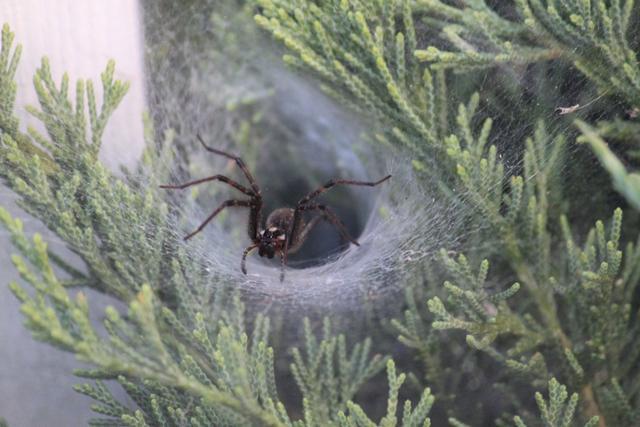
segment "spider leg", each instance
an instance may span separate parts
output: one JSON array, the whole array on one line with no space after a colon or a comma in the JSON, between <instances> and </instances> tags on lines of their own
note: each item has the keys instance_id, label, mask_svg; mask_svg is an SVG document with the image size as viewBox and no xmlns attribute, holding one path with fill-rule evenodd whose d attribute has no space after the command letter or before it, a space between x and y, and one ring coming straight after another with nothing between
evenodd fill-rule
<instances>
[{"instance_id":1,"label":"spider leg","mask_svg":"<svg viewBox=\"0 0 640 427\"><path fill-rule=\"evenodd\" d=\"M183 184L173 185L160 185L160 188L167 189L183 189L195 185L202 183L216 180L228 184L233 187L245 194L252 197L256 195L252 190L248 189L235 181L223 175L216 175L208 177L188 182Z\"/></svg>"},{"instance_id":2,"label":"spider leg","mask_svg":"<svg viewBox=\"0 0 640 427\"><path fill-rule=\"evenodd\" d=\"M250 202L250 208L248 225L247 229L249 237L251 241L256 242L260 240L258 235L259 233L259 227L261 223L262 205L262 198L253 198Z\"/></svg>"},{"instance_id":3,"label":"spider leg","mask_svg":"<svg viewBox=\"0 0 640 427\"><path fill-rule=\"evenodd\" d=\"M376 186L387 180L391 178L391 175L388 175L383 178L377 181L371 182L350 180L340 179L335 180L333 179L329 181L325 184L319 188L313 191L306 196L298 202L298 206L303 205L307 203L321 194L333 187L337 185L346 185L365 186L369 186L371 187Z\"/></svg>"},{"instance_id":4,"label":"spider leg","mask_svg":"<svg viewBox=\"0 0 640 427\"><path fill-rule=\"evenodd\" d=\"M241 268L242 272L246 275L247 274L246 265L246 259L248 254L259 246L259 243L255 243L245 249L243 253L241 264Z\"/></svg>"},{"instance_id":5,"label":"spider leg","mask_svg":"<svg viewBox=\"0 0 640 427\"><path fill-rule=\"evenodd\" d=\"M215 210L209 216L195 231L184 237L185 241L189 239L202 230L217 214L225 208L235 206L247 207L251 207L251 201L235 200L226 200Z\"/></svg>"},{"instance_id":6,"label":"spider leg","mask_svg":"<svg viewBox=\"0 0 640 427\"><path fill-rule=\"evenodd\" d=\"M248 228L248 233L251 240L255 242L258 237L259 229L261 223L262 211L262 198L260 190L255 179L250 172L242 159L238 156L208 146L204 141L200 134L197 134L197 137L200 142L207 151L220 155L235 161L237 165L241 170L250 184L252 190L244 189L248 191L252 191L252 194L245 192L245 194L250 195L252 199L250 207L251 208ZM237 186L233 186L239 189L240 185L234 182Z\"/></svg>"},{"instance_id":7,"label":"spider leg","mask_svg":"<svg viewBox=\"0 0 640 427\"><path fill-rule=\"evenodd\" d=\"M255 193L256 197L260 197L260 190L255 179L250 172L247 167L243 160L239 157L223 151L208 146L199 134L196 135L198 139L207 151L212 152L216 154L221 155L235 161L238 166L242 171L249 182L254 193Z\"/></svg>"},{"instance_id":8,"label":"spider leg","mask_svg":"<svg viewBox=\"0 0 640 427\"><path fill-rule=\"evenodd\" d=\"M285 272L285 269L287 258L286 246L285 245L285 249L280 251L281 263L280 283L284 281Z\"/></svg>"},{"instance_id":9,"label":"spider leg","mask_svg":"<svg viewBox=\"0 0 640 427\"><path fill-rule=\"evenodd\" d=\"M294 210L292 219L286 233L286 238L283 250L282 249L281 268L281 272L280 281L282 282L284 278L284 268L286 264L290 245L292 241L292 238L296 232L296 228L299 226L300 220L299 207L296 207ZM295 247L295 241L294 244Z\"/></svg>"},{"instance_id":10,"label":"spider leg","mask_svg":"<svg viewBox=\"0 0 640 427\"><path fill-rule=\"evenodd\" d=\"M287 257L289 253L294 253L301 247L310 231L316 226L320 219L325 219L336 227L344 239L351 242L357 246L360 246L358 242L349 235L344 224L333 211L324 205L311 204L309 205L298 206L294 211L293 218L287 234L287 239L284 247L281 253L281 268L280 281L284 281L285 268L287 261ZM296 228L299 224L299 212L307 210L318 210L322 212L321 216L314 217L301 231L299 236L295 236Z\"/></svg>"},{"instance_id":11,"label":"spider leg","mask_svg":"<svg viewBox=\"0 0 640 427\"><path fill-rule=\"evenodd\" d=\"M336 228L345 240L349 241L357 246L361 246L358 242L350 236L344 224L334 212L328 207L324 205L316 204L311 204L307 205L298 206L297 211L314 210L318 210L322 212L323 217L336 227Z\"/></svg>"},{"instance_id":12,"label":"spider leg","mask_svg":"<svg viewBox=\"0 0 640 427\"><path fill-rule=\"evenodd\" d=\"M284 243L284 247L281 251L281 270L280 279L281 283L284 280L285 268L290 247L292 247L294 253L302 243L302 240L298 239L292 239L296 232L296 230L302 222L302 218L300 216L298 208L293 210L293 216L287 228L286 235L286 239ZM317 221L312 220L309 224ZM310 227L306 226L305 229Z\"/></svg>"},{"instance_id":13,"label":"spider leg","mask_svg":"<svg viewBox=\"0 0 640 427\"><path fill-rule=\"evenodd\" d=\"M345 239L359 246L359 243L349 235L342 221L327 206L313 204L307 205L307 203L318 196L336 185L376 186L391 178L390 174L377 181L371 182L340 179L336 180L332 179L322 186L310 193L298 202L297 206L294 210L293 218L290 226L287 232L287 238L284 244L281 278L281 282L284 277L284 265L286 264L287 256L292 239L295 235L299 217L299 212L305 210L321 210L329 221L334 225Z\"/></svg>"},{"instance_id":14,"label":"spider leg","mask_svg":"<svg viewBox=\"0 0 640 427\"><path fill-rule=\"evenodd\" d=\"M288 248L288 254L293 254L299 250L306 239L311 230L315 227L320 220L323 219L323 216L316 216L305 226L298 236L295 236L295 240L292 240L293 245Z\"/></svg>"},{"instance_id":15,"label":"spider leg","mask_svg":"<svg viewBox=\"0 0 640 427\"><path fill-rule=\"evenodd\" d=\"M342 221L327 207L323 205L307 204L310 201L331 188L337 185L376 186L391 178L390 174L381 179L373 182L339 179L337 180L332 179L319 188L313 191L299 201L295 210L291 224L287 234L287 239L285 243L285 259L289 247L295 234L299 216L299 212L303 210L310 210L315 209L323 211L327 218L339 231L345 239L359 246L359 243L354 239L350 237Z\"/></svg>"}]
</instances>

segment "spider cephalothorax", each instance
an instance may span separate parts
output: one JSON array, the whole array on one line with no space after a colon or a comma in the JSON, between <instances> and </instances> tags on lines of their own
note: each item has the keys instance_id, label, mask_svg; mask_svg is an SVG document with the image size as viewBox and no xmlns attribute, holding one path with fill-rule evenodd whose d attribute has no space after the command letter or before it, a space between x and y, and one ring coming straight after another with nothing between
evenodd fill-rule
<instances>
[{"instance_id":1,"label":"spider cephalothorax","mask_svg":"<svg viewBox=\"0 0 640 427\"><path fill-rule=\"evenodd\" d=\"M310 193L299 201L295 208L280 208L273 211L267 218L265 227L261 229L262 208L263 204L261 193L255 180L240 157L207 146L198 134L199 140L206 150L226 157L235 161L249 182L250 189L222 175L215 175L179 185L162 185L161 188L170 189L182 189L205 182L217 180L228 184L250 197L250 200L243 200L231 199L224 202L207 217L203 223L194 231L186 236L184 240L189 239L199 232L224 208L233 206L248 207L250 211L248 227L248 233L252 243L243 253L241 264L242 272L246 274L246 258L249 253L258 247L259 256L272 258L279 253L281 260L281 271L280 280L284 280L284 269L287 259L287 255L296 252L302 245L310 232L320 219L324 219L333 224L345 239L358 246L358 242L350 236L342 222L330 208L324 205L315 203L313 200L322 193L337 185L375 186L389 179L391 174L375 182L368 182L338 179L329 181L324 185ZM316 211L321 214L306 223L301 214L305 211Z\"/></svg>"},{"instance_id":2,"label":"spider cephalothorax","mask_svg":"<svg viewBox=\"0 0 640 427\"><path fill-rule=\"evenodd\" d=\"M275 227L271 227L260 232L260 242L258 245L259 255L262 257L266 256L270 259L274 257L275 253L283 249L286 239L286 232L282 229Z\"/></svg>"}]
</instances>

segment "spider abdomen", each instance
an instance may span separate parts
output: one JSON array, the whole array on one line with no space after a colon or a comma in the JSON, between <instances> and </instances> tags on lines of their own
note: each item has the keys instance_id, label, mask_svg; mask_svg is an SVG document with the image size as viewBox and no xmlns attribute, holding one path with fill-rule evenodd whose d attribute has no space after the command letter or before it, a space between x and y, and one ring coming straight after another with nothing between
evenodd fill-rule
<instances>
[{"instance_id":1,"label":"spider abdomen","mask_svg":"<svg viewBox=\"0 0 640 427\"><path fill-rule=\"evenodd\" d=\"M271 214L267 217L266 224L266 228L276 227L282 229L286 230L291 223L294 213L294 209L290 208L279 208L270 213Z\"/></svg>"}]
</instances>

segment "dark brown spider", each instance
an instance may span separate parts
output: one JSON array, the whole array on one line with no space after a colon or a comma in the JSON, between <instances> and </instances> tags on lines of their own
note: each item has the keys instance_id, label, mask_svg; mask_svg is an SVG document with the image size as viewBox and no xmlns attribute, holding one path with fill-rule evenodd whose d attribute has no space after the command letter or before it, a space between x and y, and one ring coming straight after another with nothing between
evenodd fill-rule
<instances>
[{"instance_id":1,"label":"dark brown spider","mask_svg":"<svg viewBox=\"0 0 640 427\"><path fill-rule=\"evenodd\" d=\"M178 185L161 185L160 188L169 189L182 189L205 182L217 180L228 184L250 197L249 200L230 199L225 201L208 216L205 220L196 230L184 237L185 241L200 232L223 208L235 206L246 207L250 209L248 228L248 234L253 243L244 250L241 263L241 271L246 274L246 258L249 253L258 247L260 257L273 258L277 252L281 258L281 271L280 280L284 281L284 270L287 260L287 255L295 253L302 245L310 232L320 219L325 219L335 226L343 238L358 246L358 242L349 235L344 224L330 208L324 205L311 202L320 194L337 185L375 186L389 179L391 174L375 182L367 182L341 179L329 181L300 200L294 208L279 208L273 211L267 218L265 228L260 230L263 202L259 187L243 161L240 157L207 146L201 137L197 135L198 139L207 151L226 157L235 161L248 180L251 188L247 188L223 175L215 175ZM319 211L320 215L306 223L300 213L304 211Z\"/></svg>"}]
</instances>

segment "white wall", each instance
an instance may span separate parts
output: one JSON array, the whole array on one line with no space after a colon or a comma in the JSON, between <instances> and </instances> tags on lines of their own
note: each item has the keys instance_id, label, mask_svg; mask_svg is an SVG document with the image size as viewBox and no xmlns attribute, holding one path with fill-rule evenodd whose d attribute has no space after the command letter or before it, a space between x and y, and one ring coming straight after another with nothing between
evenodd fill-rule
<instances>
[{"instance_id":1,"label":"white wall","mask_svg":"<svg viewBox=\"0 0 640 427\"><path fill-rule=\"evenodd\" d=\"M98 93L101 93L100 75L109 59L116 60L116 78L130 82L130 89L105 131L102 159L111 166L115 166L119 160L131 164L140 154L143 128L141 118L144 107L144 87L142 53L142 31L141 18L136 0L2 0L0 11L0 23L8 22L16 37L16 43L22 44L23 51L16 79L19 87L16 105L21 122L36 123L23 109L26 104L37 105L37 100L32 83L33 74L44 56L49 57L55 80L59 82L63 72L68 72L72 81L79 78L93 80Z\"/></svg>"},{"instance_id":2,"label":"white wall","mask_svg":"<svg viewBox=\"0 0 640 427\"><path fill-rule=\"evenodd\" d=\"M31 78L43 55L49 56L54 76L58 82L63 72L68 71L72 80L79 78L91 78L101 94L100 74L110 58L116 60L116 77L130 82L131 88L105 131L101 160L114 169L119 163L132 164L142 149L142 114L144 106L141 17L136 0L2 0L0 7L0 24L7 22L16 36L16 42L24 46L17 77L18 87L17 111L23 130L27 124L33 125L38 122L24 111L24 104L38 104ZM89 408L91 401L72 390L70 386L81 381L70 374L79 364L73 356L33 341L28 332L22 325L23 319L16 301L8 290L7 284L18 277L8 257L14 252L4 230L0 230L0 417L5 417L11 427L66 426L84 426L91 415ZM0 205L11 208L12 214L24 217L23 213L13 206L11 194L6 188L0 186ZM26 219L26 228L29 233L42 230L36 221ZM103 304L104 299L93 293L89 297Z\"/></svg>"}]
</instances>

